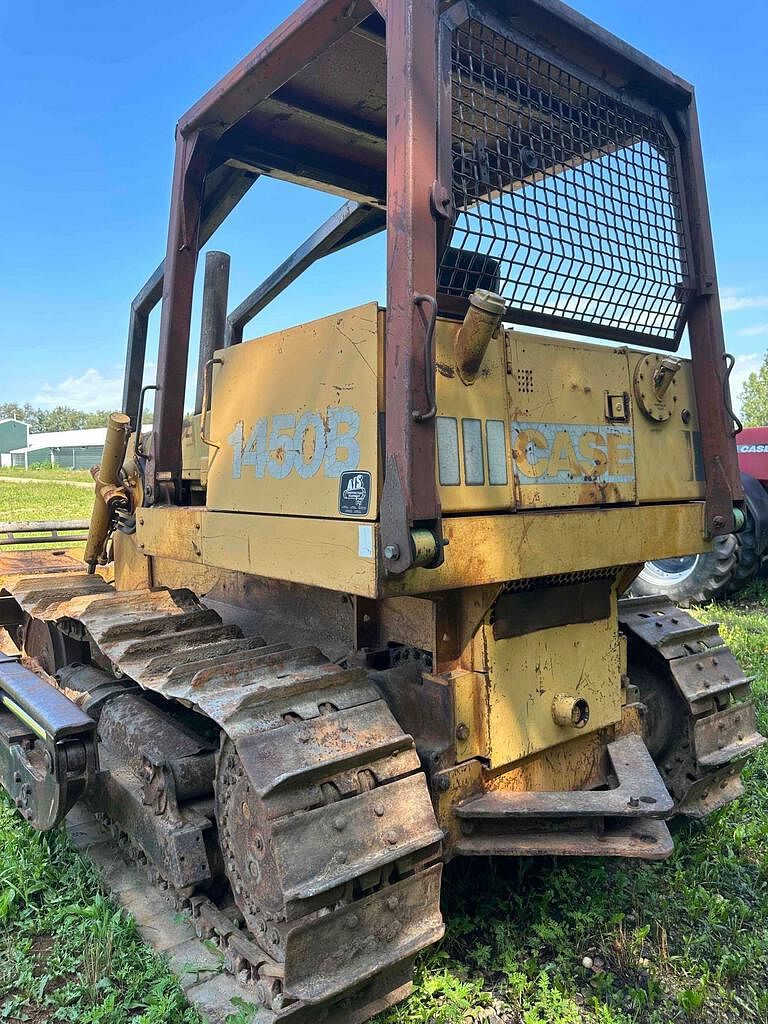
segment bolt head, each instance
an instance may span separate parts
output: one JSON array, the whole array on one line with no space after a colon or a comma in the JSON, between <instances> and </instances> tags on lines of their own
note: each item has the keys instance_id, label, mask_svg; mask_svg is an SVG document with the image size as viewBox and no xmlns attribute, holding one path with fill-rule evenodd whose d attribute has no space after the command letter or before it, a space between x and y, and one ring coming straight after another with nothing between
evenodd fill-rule
<instances>
[{"instance_id":1,"label":"bolt head","mask_svg":"<svg viewBox=\"0 0 768 1024\"><path fill-rule=\"evenodd\" d=\"M398 545L394 544L391 544L384 547L384 557L389 561L394 561L398 559L400 555L400 550Z\"/></svg>"},{"instance_id":2,"label":"bolt head","mask_svg":"<svg viewBox=\"0 0 768 1024\"><path fill-rule=\"evenodd\" d=\"M260 877L260 867L257 860L251 857L248 862L248 871L251 876L258 881Z\"/></svg>"},{"instance_id":3,"label":"bolt head","mask_svg":"<svg viewBox=\"0 0 768 1024\"><path fill-rule=\"evenodd\" d=\"M461 723L457 726L456 733L456 737L459 741L463 742L467 740L469 736L470 732L469 727L466 723Z\"/></svg>"}]
</instances>

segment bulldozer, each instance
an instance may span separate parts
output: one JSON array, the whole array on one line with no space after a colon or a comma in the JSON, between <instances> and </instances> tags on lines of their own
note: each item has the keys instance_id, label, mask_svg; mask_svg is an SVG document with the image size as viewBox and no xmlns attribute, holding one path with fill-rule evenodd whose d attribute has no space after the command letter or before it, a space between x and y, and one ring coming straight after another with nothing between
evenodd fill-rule
<instances>
[{"instance_id":1,"label":"bulldozer","mask_svg":"<svg viewBox=\"0 0 768 1024\"><path fill-rule=\"evenodd\" d=\"M740 795L744 761L761 743L747 678L714 625L703 625L663 597L621 598L647 560L693 555L743 526L744 513L696 106L692 86L557 0L309 0L195 104L178 123L166 256L131 305L122 413L111 415L83 562L39 549L0 558L0 621L7 631L0 656L0 777L29 826L44 831L88 813L144 879L141 899L183 908L223 954L233 988L262 1022L360 1024L408 996L415 957L443 936L440 896L443 865L458 857L583 856L662 859L672 853L671 817L703 817ZM339 195L339 210L236 307L229 309L228 254L203 250L216 229L263 176ZM246 341L247 324L310 266L381 231L386 238L386 298ZM143 387L149 314L162 298L156 383ZM204 277L197 367L190 364L194 284ZM224 1012L208 988L205 1014L218 1021ZM195 411L184 414L187 381L196 383ZM145 429L140 411L152 391L155 416Z\"/></svg>"}]
</instances>

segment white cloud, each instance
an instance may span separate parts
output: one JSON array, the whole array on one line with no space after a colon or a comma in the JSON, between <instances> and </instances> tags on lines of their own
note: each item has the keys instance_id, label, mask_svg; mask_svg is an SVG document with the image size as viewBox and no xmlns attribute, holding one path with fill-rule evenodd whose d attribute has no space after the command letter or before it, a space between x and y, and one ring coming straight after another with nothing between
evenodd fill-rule
<instances>
[{"instance_id":1,"label":"white cloud","mask_svg":"<svg viewBox=\"0 0 768 1024\"><path fill-rule=\"evenodd\" d=\"M115 371L115 376L108 376L93 368L89 368L79 377L71 376L56 384L44 383L35 397L34 403L44 407L54 407L60 405L70 406L85 411L119 408L122 402L123 382L122 372ZM154 380L155 364L148 364L145 371L145 381Z\"/></svg>"},{"instance_id":2,"label":"white cloud","mask_svg":"<svg viewBox=\"0 0 768 1024\"><path fill-rule=\"evenodd\" d=\"M726 290L721 293L721 306L724 313L734 312L752 309L764 309L768 308L768 295L749 295L733 290Z\"/></svg>"},{"instance_id":3,"label":"white cloud","mask_svg":"<svg viewBox=\"0 0 768 1024\"><path fill-rule=\"evenodd\" d=\"M753 337L762 336L768 334L768 323L763 323L740 329L735 332L736 336L747 337Z\"/></svg>"}]
</instances>

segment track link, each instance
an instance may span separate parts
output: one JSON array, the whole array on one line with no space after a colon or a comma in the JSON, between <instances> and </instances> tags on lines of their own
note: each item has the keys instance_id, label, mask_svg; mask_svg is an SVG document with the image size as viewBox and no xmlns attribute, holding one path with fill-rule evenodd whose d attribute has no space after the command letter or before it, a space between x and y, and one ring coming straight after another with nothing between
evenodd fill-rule
<instances>
[{"instance_id":1,"label":"track link","mask_svg":"<svg viewBox=\"0 0 768 1024\"><path fill-rule=\"evenodd\" d=\"M439 907L442 838L412 738L402 732L385 701L363 671L346 669L327 660L317 648L271 644L226 625L189 590L119 592L95 576L58 574L7 579L5 585L30 617L52 623L66 635L90 644L94 663L167 699L191 708L213 720L222 730L214 796L219 843L232 893L247 934L205 893L178 892L206 931L212 929L226 948L229 967L247 987L248 996L291 1024L358 1024L407 995L414 956L444 934ZM123 847L134 842L123 832Z\"/></svg>"},{"instance_id":2,"label":"track link","mask_svg":"<svg viewBox=\"0 0 768 1024\"><path fill-rule=\"evenodd\" d=\"M678 697L677 706L680 710L679 732L661 753L659 770L675 802L674 813L700 819L738 797L743 790L740 774L748 755L767 741L758 731L754 704L750 699L750 682L720 635L717 624L703 624L665 598L647 597L619 601L619 623L628 638L630 661L647 664Z\"/></svg>"}]
</instances>

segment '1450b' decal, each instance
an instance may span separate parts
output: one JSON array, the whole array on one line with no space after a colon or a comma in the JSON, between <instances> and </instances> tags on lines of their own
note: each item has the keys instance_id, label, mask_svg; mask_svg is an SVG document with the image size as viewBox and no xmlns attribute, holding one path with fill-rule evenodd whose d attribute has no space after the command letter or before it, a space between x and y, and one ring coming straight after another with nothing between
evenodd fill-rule
<instances>
[{"instance_id":1,"label":"'1450b' decal","mask_svg":"<svg viewBox=\"0 0 768 1024\"><path fill-rule=\"evenodd\" d=\"M360 455L360 445L357 437L360 426L360 415L353 407L330 406L322 415L315 411L307 411L297 418L296 414L288 413L262 417L256 421L246 440L243 420L238 422L227 440L233 448L232 478L241 479L244 467L252 467L256 477L261 478L267 475L276 479L284 479L294 472L300 477L306 479L313 477L322 469L323 476L337 479L343 472L358 469Z\"/></svg>"}]
</instances>

